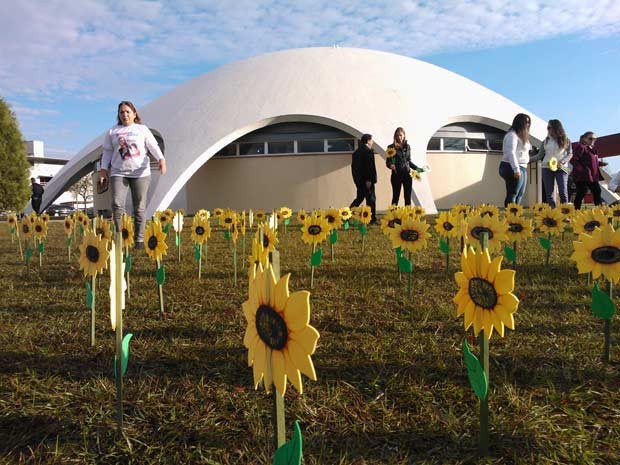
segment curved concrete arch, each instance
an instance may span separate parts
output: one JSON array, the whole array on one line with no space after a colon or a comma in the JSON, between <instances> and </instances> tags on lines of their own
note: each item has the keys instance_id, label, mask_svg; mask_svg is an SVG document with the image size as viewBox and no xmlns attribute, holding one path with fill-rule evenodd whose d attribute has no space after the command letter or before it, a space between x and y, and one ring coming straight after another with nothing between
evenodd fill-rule
<instances>
[{"instance_id":1,"label":"curved concrete arch","mask_svg":"<svg viewBox=\"0 0 620 465\"><path fill-rule=\"evenodd\" d=\"M437 129L459 115L475 115L508 125L517 112L531 113L500 95L460 75L418 60L385 52L350 48L308 48L276 52L228 64L182 84L140 109L143 121L158 131L165 142L168 172L165 176L153 175L146 214L168 206L193 173L224 146L253 130L273 123L296 120L317 121L346 131L356 136L369 131L380 148L391 143L394 129L399 126L406 128L415 164L426 164L426 144ZM101 145L103 134L81 151L49 184L50 195L61 192L71 173L84 163L96 147ZM427 181L413 184L416 200L430 213L437 211ZM532 135L546 133L544 122L533 116Z\"/></svg>"}]
</instances>

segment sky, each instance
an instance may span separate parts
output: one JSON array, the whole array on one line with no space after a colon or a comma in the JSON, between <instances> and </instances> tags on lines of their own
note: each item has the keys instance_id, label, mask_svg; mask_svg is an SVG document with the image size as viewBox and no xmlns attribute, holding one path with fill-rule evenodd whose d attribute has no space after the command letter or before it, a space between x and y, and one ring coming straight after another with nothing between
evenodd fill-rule
<instances>
[{"instance_id":1,"label":"sky","mask_svg":"<svg viewBox=\"0 0 620 465\"><path fill-rule=\"evenodd\" d=\"M560 118L571 140L590 129L601 135L620 133L620 0L533 0L357 1L311 0L239 0L235 1L187 0L168 1L154 0L111 1L105 0L0 0L9 5L0 16L0 96L10 104L18 119L25 140L44 140L46 157L69 158L115 123L116 104L121 100L132 100L138 108L186 81L230 62L269 52L293 48L323 46L358 47L392 52L432 63L469 78L501 94L543 119Z\"/></svg>"}]
</instances>

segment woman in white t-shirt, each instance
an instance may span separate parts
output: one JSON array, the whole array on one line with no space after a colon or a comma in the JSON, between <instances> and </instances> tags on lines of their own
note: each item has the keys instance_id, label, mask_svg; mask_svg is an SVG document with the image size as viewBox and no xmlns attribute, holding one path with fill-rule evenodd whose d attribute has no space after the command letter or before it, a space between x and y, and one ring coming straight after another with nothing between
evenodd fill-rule
<instances>
[{"instance_id":1,"label":"woman in white t-shirt","mask_svg":"<svg viewBox=\"0 0 620 465\"><path fill-rule=\"evenodd\" d=\"M549 204L553 209L556 206L554 196L554 191L555 185L557 182L560 203L568 203L568 176L572 168L570 161L572 157L572 148L570 140L567 137L561 122L557 119L553 119L548 122L547 130L548 134L540 148L539 155L542 160L542 179L545 192L545 202Z\"/></svg>"},{"instance_id":2,"label":"woman in white t-shirt","mask_svg":"<svg viewBox=\"0 0 620 465\"><path fill-rule=\"evenodd\" d=\"M510 203L515 203L520 204L525 191L527 180L527 165L530 161L529 151L531 147L529 140L529 132L531 121L528 115L520 113L514 117L512 125L506 134L503 141L503 156L499 166L499 175L504 179L506 186L506 194L504 206L506 206Z\"/></svg>"},{"instance_id":3,"label":"woman in white t-shirt","mask_svg":"<svg viewBox=\"0 0 620 465\"><path fill-rule=\"evenodd\" d=\"M99 182L103 184L110 182L112 198L112 211L116 228L120 231L120 219L125 210L127 191L131 190L133 209L135 237L135 248L144 248L144 233L145 227L144 216L146 205L148 188L150 183L150 167L149 152L159 163L159 169L162 175L166 173L166 162L156 140L147 126L141 124L141 119L135 106L130 101L123 101L118 104L117 120L118 124L110 129L104 138L103 153L99 175Z\"/></svg>"}]
</instances>

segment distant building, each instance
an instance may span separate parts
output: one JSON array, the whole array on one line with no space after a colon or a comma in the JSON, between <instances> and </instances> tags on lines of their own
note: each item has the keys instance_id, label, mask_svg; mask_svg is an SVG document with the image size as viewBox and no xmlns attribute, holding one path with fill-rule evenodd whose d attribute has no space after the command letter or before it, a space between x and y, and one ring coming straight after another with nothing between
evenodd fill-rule
<instances>
[{"instance_id":1,"label":"distant building","mask_svg":"<svg viewBox=\"0 0 620 465\"><path fill-rule=\"evenodd\" d=\"M47 190L48 183L52 180L68 161L67 159L54 158L45 156L44 141L31 140L33 141L24 141L26 148L28 162L31 166L30 173L30 178L34 177ZM55 199L54 203L59 204L75 204L77 198L70 192L65 190ZM87 206L92 206L92 202ZM80 207L84 204L80 202ZM42 207L50 206L47 204Z\"/></svg>"},{"instance_id":2,"label":"distant building","mask_svg":"<svg viewBox=\"0 0 620 465\"><path fill-rule=\"evenodd\" d=\"M471 80L436 66L411 58L378 51L348 48L305 48L271 53L228 64L182 84L139 110L142 120L154 133L167 159L167 173L164 177L154 170L147 205L147 217L159 209L183 207L189 214L201 208L270 209L286 205L296 210L348 205L355 195L350 168L351 154L363 133L371 133L375 142L378 182L376 190L378 210L388 209L391 198L390 171L384 166L385 149L391 143L395 127L404 126L417 166L430 165L431 171L419 182L414 182L414 201L431 213L458 203L503 205L505 186L498 174L503 138L517 112L529 113L532 119L531 136L537 146L546 135L546 122L517 104ZM79 152L52 182L43 203L49 203L74 178L95 170L102 154L103 132ZM523 202L528 205L541 199L541 173L539 164L529 164L527 192ZM95 201L97 209L109 208L108 196Z\"/></svg>"}]
</instances>

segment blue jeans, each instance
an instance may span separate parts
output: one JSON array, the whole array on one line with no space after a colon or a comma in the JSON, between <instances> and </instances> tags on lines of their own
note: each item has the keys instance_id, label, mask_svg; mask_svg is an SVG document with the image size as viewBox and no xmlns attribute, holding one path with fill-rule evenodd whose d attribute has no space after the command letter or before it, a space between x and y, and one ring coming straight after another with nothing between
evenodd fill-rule
<instances>
[{"instance_id":1,"label":"blue jeans","mask_svg":"<svg viewBox=\"0 0 620 465\"><path fill-rule=\"evenodd\" d=\"M527 171L525 167L519 166L520 172L520 178L516 180L511 165L507 162L501 161L499 167L499 175L504 179L506 186L506 195L504 203L505 208L510 203L521 204L522 198L525 192L525 188L527 180Z\"/></svg>"},{"instance_id":2,"label":"blue jeans","mask_svg":"<svg viewBox=\"0 0 620 465\"><path fill-rule=\"evenodd\" d=\"M553 194L554 192L554 185L557 181L559 195L560 199L560 203L567 203L568 199L567 188L568 174L560 169L555 172L547 168L542 168L542 179L545 192L545 201L553 208L556 206Z\"/></svg>"},{"instance_id":3,"label":"blue jeans","mask_svg":"<svg viewBox=\"0 0 620 465\"><path fill-rule=\"evenodd\" d=\"M122 214L126 212L125 205L127 197L127 191L131 190L133 209L134 228L135 242L144 242L145 223L144 218L147 198L147 194L150 182L150 176L137 178L130 178L119 176L110 177L110 183L112 199L112 211L116 230L120 232L120 222Z\"/></svg>"}]
</instances>

